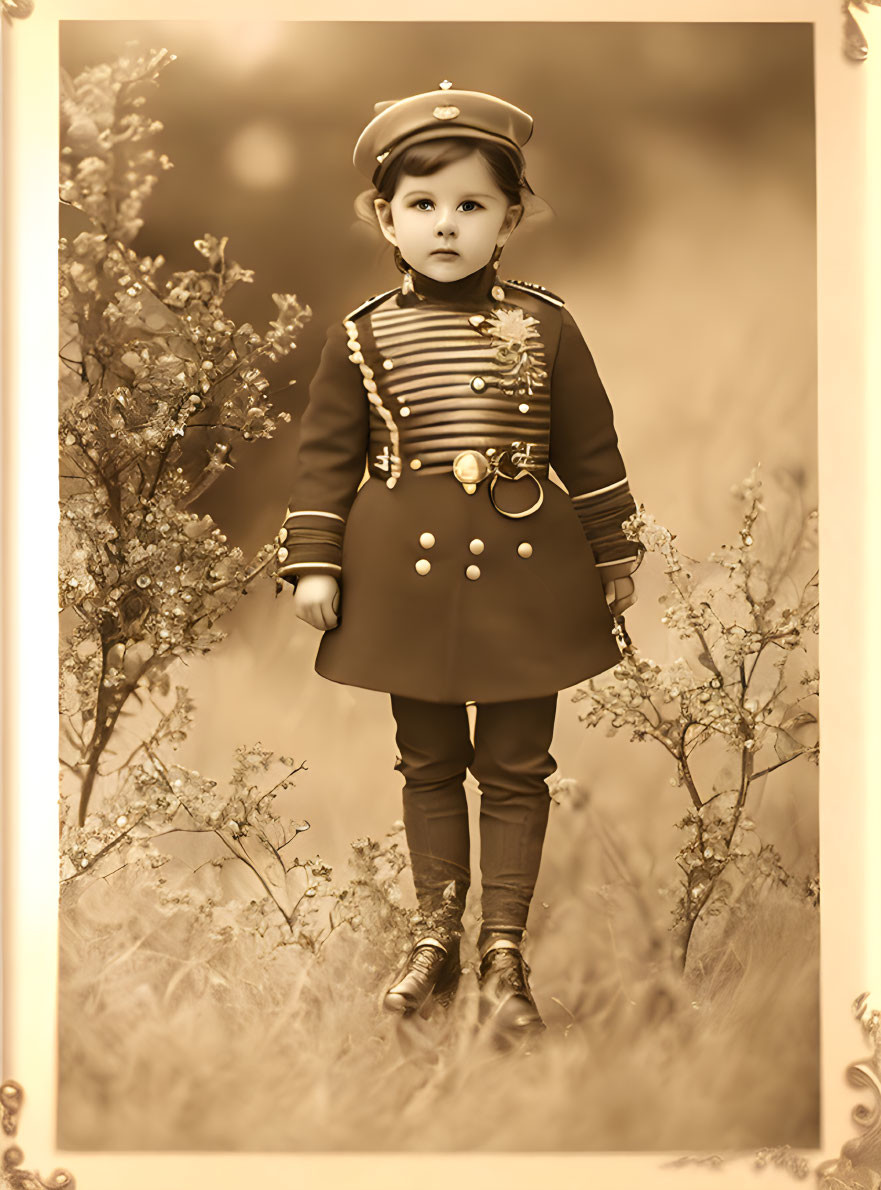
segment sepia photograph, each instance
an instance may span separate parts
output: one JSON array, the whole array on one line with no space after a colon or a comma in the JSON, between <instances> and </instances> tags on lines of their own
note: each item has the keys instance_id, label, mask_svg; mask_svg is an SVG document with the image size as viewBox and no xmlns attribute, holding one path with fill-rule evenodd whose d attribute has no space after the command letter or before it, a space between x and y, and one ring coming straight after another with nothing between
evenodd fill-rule
<instances>
[{"instance_id":1,"label":"sepia photograph","mask_svg":"<svg viewBox=\"0 0 881 1190\"><path fill-rule=\"evenodd\" d=\"M32 726L56 789L38 787L43 971L53 967L39 1112L64 1187L93 1160L182 1159L167 1185L206 1185L241 1158L361 1156L363 1175L384 1182L382 1157L513 1158L590 1161L642 1159L636 1186L748 1175L819 1178L822 1186L870 1186L877 1140L834 1159L852 1106L832 1109L828 1012L855 1058L875 1047L859 1078L880 1094L878 990L856 985L830 1006L828 936L845 939L848 821L867 826L864 706L855 706L850 734L820 713L848 696L848 627L837 613L820 628L820 543L834 579L865 580L863 462L847 463L839 442L861 425L860 395L829 391L837 280L826 262L828 124L832 69L861 70L869 47L853 14L818 22L815 3L776 21L714 5L711 20L644 3L637 19L532 12L511 20L413 19L402 11L290 20L281 13L61 14L55 23L55 138L41 147L39 213L55 204L55 292L42 288L41 364L56 348L54 405L41 387L40 508L55 520L57 620L40 650L43 716ZM15 903L28 831L20 761L5 797L4 968L24 954ZM28 1081L9 1064L23 1037L9 1013L23 996L15 971L4 979L3 1123L27 1117ZM865 165L842 124L838 142L854 178ZM855 894L853 960L863 971L862 909ZM832 612L848 608L847 590L829 585ZM10 30L26 39L40 6ZM55 527L39 523L45 556Z\"/></svg>"}]
</instances>

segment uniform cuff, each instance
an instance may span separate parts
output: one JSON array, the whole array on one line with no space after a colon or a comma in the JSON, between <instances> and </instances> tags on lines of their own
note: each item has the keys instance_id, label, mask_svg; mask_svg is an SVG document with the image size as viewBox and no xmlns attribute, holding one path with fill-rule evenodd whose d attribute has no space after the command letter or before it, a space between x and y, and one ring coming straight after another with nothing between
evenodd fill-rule
<instances>
[{"instance_id":1,"label":"uniform cuff","mask_svg":"<svg viewBox=\"0 0 881 1190\"><path fill-rule=\"evenodd\" d=\"M622 529L623 522L636 512L636 505L630 492L628 480L624 478L594 490L570 497L598 566L609 566L630 563L631 570L616 571L612 577L619 577L637 568L643 552L642 545L627 538Z\"/></svg>"},{"instance_id":2,"label":"uniform cuff","mask_svg":"<svg viewBox=\"0 0 881 1190\"><path fill-rule=\"evenodd\" d=\"M342 544L345 527L344 519L336 514L312 510L306 510L302 512L288 510L283 524L277 536L276 565L275 574L277 578L295 582L297 578L305 574L325 574L337 577L341 571Z\"/></svg>"}]
</instances>

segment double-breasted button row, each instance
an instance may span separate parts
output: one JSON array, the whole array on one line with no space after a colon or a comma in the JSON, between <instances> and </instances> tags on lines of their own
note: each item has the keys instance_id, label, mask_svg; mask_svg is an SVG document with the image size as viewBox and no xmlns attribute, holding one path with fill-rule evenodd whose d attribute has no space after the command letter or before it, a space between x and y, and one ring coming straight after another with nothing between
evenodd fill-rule
<instances>
[{"instance_id":1,"label":"double-breasted button row","mask_svg":"<svg viewBox=\"0 0 881 1190\"><path fill-rule=\"evenodd\" d=\"M426 531L419 536L419 544L422 549L428 550L434 547L436 543L436 537L430 532ZM431 569L431 562L426 558L419 558L414 565L418 575L427 575ZM516 549L519 557L526 559L531 557L533 553L533 545L528 542L521 542ZM469 544L469 551L474 555L478 556L485 551L485 544L480 538L474 538ZM475 581L481 577L480 568L474 563L465 568L465 576L470 580Z\"/></svg>"}]
</instances>

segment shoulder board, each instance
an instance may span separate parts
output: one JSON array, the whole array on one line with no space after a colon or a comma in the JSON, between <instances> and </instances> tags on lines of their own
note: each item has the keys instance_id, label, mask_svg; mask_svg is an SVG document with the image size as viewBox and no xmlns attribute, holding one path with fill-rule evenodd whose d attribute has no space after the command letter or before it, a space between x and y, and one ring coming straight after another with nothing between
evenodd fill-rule
<instances>
[{"instance_id":1,"label":"shoulder board","mask_svg":"<svg viewBox=\"0 0 881 1190\"><path fill-rule=\"evenodd\" d=\"M553 293L542 286L533 283L520 280L506 279L500 283L505 287L509 287L521 289L547 301L552 304L561 307L565 305L564 299Z\"/></svg>"},{"instance_id":2,"label":"shoulder board","mask_svg":"<svg viewBox=\"0 0 881 1190\"><path fill-rule=\"evenodd\" d=\"M344 317L344 322L353 321L377 305L390 296L398 291L398 289L391 289L368 299Z\"/></svg>"}]
</instances>

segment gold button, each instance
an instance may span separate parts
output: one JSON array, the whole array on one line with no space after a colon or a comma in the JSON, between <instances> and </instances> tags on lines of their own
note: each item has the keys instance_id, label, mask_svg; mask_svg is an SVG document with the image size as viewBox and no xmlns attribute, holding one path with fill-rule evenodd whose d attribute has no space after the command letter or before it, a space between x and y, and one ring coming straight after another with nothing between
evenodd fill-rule
<instances>
[{"instance_id":1,"label":"gold button","mask_svg":"<svg viewBox=\"0 0 881 1190\"><path fill-rule=\"evenodd\" d=\"M429 549L435 545L436 540L433 534L429 532L423 532L419 538L419 543L422 548Z\"/></svg>"},{"instance_id":2,"label":"gold button","mask_svg":"<svg viewBox=\"0 0 881 1190\"><path fill-rule=\"evenodd\" d=\"M277 555L278 561L283 563L287 559L288 555L288 550L284 547L278 548Z\"/></svg>"},{"instance_id":3,"label":"gold button","mask_svg":"<svg viewBox=\"0 0 881 1190\"><path fill-rule=\"evenodd\" d=\"M469 565L465 571L466 577L470 580L476 580L480 578L481 573L479 567L475 565Z\"/></svg>"},{"instance_id":4,"label":"gold button","mask_svg":"<svg viewBox=\"0 0 881 1190\"><path fill-rule=\"evenodd\" d=\"M517 550L519 556L523 558L528 558L532 556L533 552L533 548L531 544L527 542L519 543Z\"/></svg>"},{"instance_id":5,"label":"gold button","mask_svg":"<svg viewBox=\"0 0 881 1190\"><path fill-rule=\"evenodd\" d=\"M477 555L481 554L484 550L485 546L483 541L479 539L473 539L469 545L470 553Z\"/></svg>"},{"instance_id":6,"label":"gold button","mask_svg":"<svg viewBox=\"0 0 881 1190\"><path fill-rule=\"evenodd\" d=\"M524 414L529 412L529 405L525 403L521 403L519 406L519 411Z\"/></svg>"},{"instance_id":7,"label":"gold button","mask_svg":"<svg viewBox=\"0 0 881 1190\"><path fill-rule=\"evenodd\" d=\"M427 575L431 568L431 564L428 559L422 558L415 563L415 568L418 574L423 575Z\"/></svg>"},{"instance_id":8,"label":"gold button","mask_svg":"<svg viewBox=\"0 0 881 1190\"><path fill-rule=\"evenodd\" d=\"M488 474L489 464L485 455L475 450L466 450L458 453L453 460L453 474L463 485L480 482Z\"/></svg>"},{"instance_id":9,"label":"gold button","mask_svg":"<svg viewBox=\"0 0 881 1190\"><path fill-rule=\"evenodd\" d=\"M388 359L383 361L383 368L386 370L391 370L394 365L392 360Z\"/></svg>"},{"instance_id":10,"label":"gold button","mask_svg":"<svg viewBox=\"0 0 881 1190\"><path fill-rule=\"evenodd\" d=\"M417 458L415 458L410 461L410 468L415 471L420 469L422 465L422 461Z\"/></svg>"},{"instance_id":11,"label":"gold button","mask_svg":"<svg viewBox=\"0 0 881 1190\"><path fill-rule=\"evenodd\" d=\"M286 528L282 527L279 531L278 536L279 543L283 543L287 540L288 532Z\"/></svg>"},{"instance_id":12,"label":"gold button","mask_svg":"<svg viewBox=\"0 0 881 1190\"><path fill-rule=\"evenodd\" d=\"M491 290L491 295L495 301L503 301L505 298L505 292L501 285L494 285Z\"/></svg>"},{"instance_id":13,"label":"gold button","mask_svg":"<svg viewBox=\"0 0 881 1190\"><path fill-rule=\"evenodd\" d=\"M470 383L471 388L476 392L482 392L486 387L486 382L481 376L474 376Z\"/></svg>"},{"instance_id":14,"label":"gold button","mask_svg":"<svg viewBox=\"0 0 881 1190\"><path fill-rule=\"evenodd\" d=\"M399 410L401 417L407 417L410 415L410 411L409 407L404 406Z\"/></svg>"}]
</instances>

